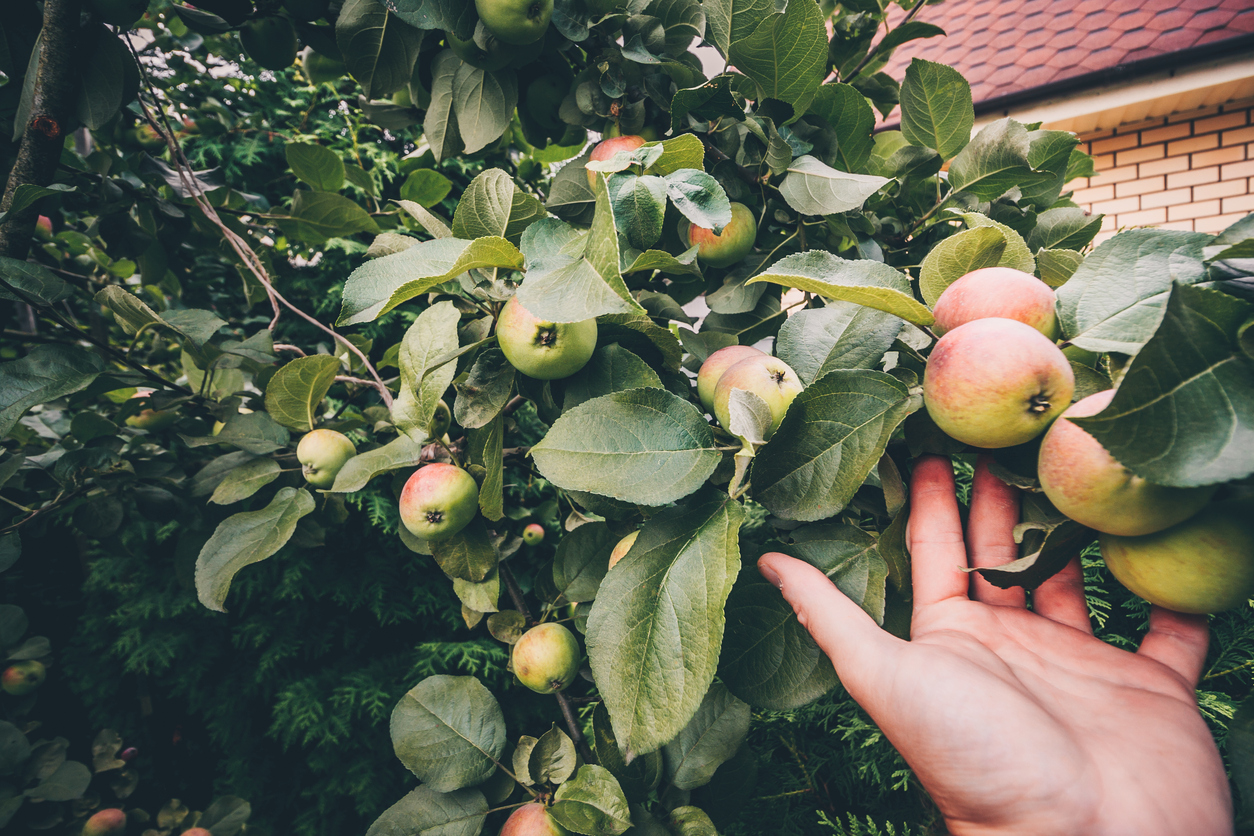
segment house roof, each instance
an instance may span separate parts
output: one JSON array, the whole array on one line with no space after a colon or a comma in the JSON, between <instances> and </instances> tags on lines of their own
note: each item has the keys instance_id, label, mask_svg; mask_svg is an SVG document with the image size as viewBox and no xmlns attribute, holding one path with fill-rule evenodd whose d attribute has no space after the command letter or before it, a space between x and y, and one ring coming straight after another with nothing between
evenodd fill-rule
<instances>
[{"instance_id":1,"label":"house roof","mask_svg":"<svg viewBox=\"0 0 1254 836\"><path fill-rule=\"evenodd\" d=\"M1254 0L946 0L938 5L925 7L916 18L945 28L946 36L908 42L896 51L886 71L898 79L914 57L954 66L970 82L977 112L1069 88L1105 82L1163 68L1165 64L1205 59L1254 45Z\"/></svg>"}]
</instances>

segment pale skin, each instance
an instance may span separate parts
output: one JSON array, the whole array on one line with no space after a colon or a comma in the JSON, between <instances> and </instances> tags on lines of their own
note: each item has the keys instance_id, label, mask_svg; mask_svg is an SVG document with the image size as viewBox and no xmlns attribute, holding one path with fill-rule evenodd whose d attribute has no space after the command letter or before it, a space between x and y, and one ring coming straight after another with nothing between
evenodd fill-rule
<instances>
[{"instance_id":1,"label":"pale skin","mask_svg":"<svg viewBox=\"0 0 1254 836\"><path fill-rule=\"evenodd\" d=\"M1209 641L1206 618L1153 608L1147 634L1135 653L1113 647L1092 635L1078 557L1033 593L1030 611L1022 589L1000 590L964 568L999 565L1017 557L1012 531L1019 514L1018 492L990 474L983 460L977 467L966 535L962 529L949 461L927 455L914 463L907 542L912 556L913 620L908 643L886 632L812 566L778 553L765 554L757 564L765 577L776 584L835 667L843 684L908 762L941 811L952 834L1035 836L1213 836L1233 833L1232 802L1221 758L1196 705L1195 690Z\"/></svg>"}]
</instances>

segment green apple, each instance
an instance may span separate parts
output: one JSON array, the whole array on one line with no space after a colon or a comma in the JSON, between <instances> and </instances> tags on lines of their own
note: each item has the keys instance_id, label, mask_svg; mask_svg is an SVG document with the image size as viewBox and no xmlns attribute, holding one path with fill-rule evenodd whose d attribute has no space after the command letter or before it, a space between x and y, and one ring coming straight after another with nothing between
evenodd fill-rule
<instances>
[{"instance_id":1,"label":"green apple","mask_svg":"<svg viewBox=\"0 0 1254 836\"><path fill-rule=\"evenodd\" d=\"M623 537L615 546L612 551L609 559L608 568L611 569L621 560L626 556L634 544L639 534L639 530L636 530Z\"/></svg>"},{"instance_id":2,"label":"green apple","mask_svg":"<svg viewBox=\"0 0 1254 836\"><path fill-rule=\"evenodd\" d=\"M324 56L307 46L300 53L300 61L305 75L313 86L325 83L334 83L344 76L346 72L346 67L344 63L336 59Z\"/></svg>"},{"instance_id":3,"label":"green apple","mask_svg":"<svg viewBox=\"0 0 1254 836\"><path fill-rule=\"evenodd\" d=\"M713 413L715 389L724 372L732 365L742 360L757 356L766 356L764 352L750 346L734 345L719 349L711 354L701 366L697 378L697 389L700 402L707 412Z\"/></svg>"},{"instance_id":4,"label":"green apple","mask_svg":"<svg viewBox=\"0 0 1254 836\"><path fill-rule=\"evenodd\" d=\"M941 337L927 360L923 385L924 403L931 418L944 433L961 442L980 448L1001 448L1025 443L1043 432L1069 405L1075 384L1071 366L1055 343L1027 324L1006 318L985 318L963 324Z\"/></svg>"},{"instance_id":5,"label":"green apple","mask_svg":"<svg viewBox=\"0 0 1254 836\"><path fill-rule=\"evenodd\" d=\"M529 546L535 546L542 542L546 533L544 527L536 523L533 523L526 526L523 531L521 537L525 544Z\"/></svg>"},{"instance_id":6,"label":"green apple","mask_svg":"<svg viewBox=\"0 0 1254 836\"><path fill-rule=\"evenodd\" d=\"M687 243L691 246L698 246L698 259L703 263L713 267L729 267L740 261L753 249L757 232L757 222L751 210L743 204L735 202L731 204L732 220L717 235L713 229L689 224L687 228Z\"/></svg>"},{"instance_id":7,"label":"green apple","mask_svg":"<svg viewBox=\"0 0 1254 836\"><path fill-rule=\"evenodd\" d=\"M545 694L559 692L570 685L578 673L580 660L580 649L575 636L563 625L553 622L548 622L532 628L525 633L513 647L512 658L514 673L522 684L536 692Z\"/></svg>"},{"instance_id":8,"label":"green apple","mask_svg":"<svg viewBox=\"0 0 1254 836\"><path fill-rule=\"evenodd\" d=\"M1051 340L1056 340L1059 335L1059 325L1055 311L1055 294L1045 282L1028 273L1005 267L990 267L971 271L950 284L942 293L934 306L935 331L939 336L973 320L994 317L1017 320L1033 327Z\"/></svg>"},{"instance_id":9,"label":"green apple","mask_svg":"<svg viewBox=\"0 0 1254 836\"><path fill-rule=\"evenodd\" d=\"M445 32L444 36L447 45L462 61L475 67L487 71L497 71L503 69L515 58L516 50L513 46L490 34L487 39L488 49L481 48L473 39L460 39L450 32Z\"/></svg>"},{"instance_id":10,"label":"green apple","mask_svg":"<svg viewBox=\"0 0 1254 836\"><path fill-rule=\"evenodd\" d=\"M413 535L427 541L437 541L450 538L467 526L475 518L478 508L478 487L473 477L463 469L447 463L432 463L419 468L406 482L400 496L399 509L402 522Z\"/></svg>"},{"instance_id":11,"label":"green apple","mask_svg":"<svg viewBox=\"0 0 1254 836\"><path fill-rule=\"evenodd\" d=\"M1137 476L1118 462L1094 437L1068 419L1094 415L1104 410L1114 397L1114 390L1107 390L1086 397L1070 407L1053 423L1042 440L1038 462L1038 476L1043 491L1058 510L1073 520L1103 533L1132 537L1154 533L1180 523L1202 509L1215 493L1216 487L1180 488L1158 485Z\"/></svg>"},{"instance_id":12,"label":"green apple","mask_svg":"<svg viewBox=\"0 0 1254 836\"><path fill-rule=\"evenodd\" d=\"M554 819L543 804L536 802L531 802L518 807L506 821L499 832L499 836L570 836L569 832Z\"/></svg>"},{"instance_id":13,"label":"green apple","mask_svg":"<svg viewBox=\"0 0 1254 836\"><path fill-rule=\"evenodd\" d=\"M731 391L738 389L748 391L758 396L767 404L772 418L771 425L764 431L764 439L769 439L779 425L790 404L804 388L795 371L782 360L765 354L749 357L733 364L722 374L715 389L713 411L720 425L729 430L729 403Z\"/></svg>"},{"instance_id":14,"label":"green apple","mask_svg":"<svg viewBox=\"0 0 1254 836\"><path fill-rule=\"evenodd\" d=\"M15 696L23 696L29 694L38 688L44 681L46 677L45 665L36 660L25 660L14 663L4 670L0 677L0 690Z\"/></svg>"},{"instance_id":15,"label":"green apple","mask_svg":"<svg viewBox=\"0 0 1254 836\"><path fill-rule=\"evenodd\" d=\"M242 47L250 59L262 67L275 71L281 71L291 66L296 59L298 45L296 32L291 22L284 17L276 16L269 16L249 20L239 29L239 36Z\"/></svg>"},{"instance_id":16,"label":"green apple","mask_svg":"<svg viewBox=\"0 0 1254 836\"><path fill-rule=\"evenodd\" d=\"M608 160L620 151L633 150L645 144L647 140L643 136L633 135L625 135L604 140L594 147L589 157L589 162ZM595 189L595 180L597 173L591 170L586 171L590 188Z\"/></svg>"},{"instance_id":17,"label":"green apple","mask_svg":"<svg viewBox=\"0 0 1254 836\"><path fill-rule=\"evenodd\" d=\"M1141 598L1168 609L1188 613L1215 613L1241 605L1254 596L1254 505L1247 501L1226 501L1212 504L1184 522L1162 531L1137 537L1102 534L1099 539L1104 562L1118 581Z\"/></svg>"},{"instance_id":18,"label":"green apple","mask_svg":"<svg viewBox=\"0 0 1254 836\"><path fill-rule=\"evenodd\" d=\"M178 415L176 410L163 410L143 409L138 414L128 417L125 421L126 425L134 428L155 431L167 428L177 420Z\"/></svg>"},{"instance_id":19,"label":"green apple","mask_svg":"<svg viewBox=\"0 0 1254 836\"><path fill-rule=\"evenodd\" d=\"M109 836L123 833L126 827L127 819L125 812L117 808L107 808L97 812L86 821L81 831L81 836Z\"/></svg>"},{"instance_id":20,"label":"green apple","mask_svg":"<svg viewBox=\"0 0 1254 836\"><path fill-rule=\"evenodd\" d=\"M503 42L514 44L529 44L542 38L548 28L553 9L553 0L475 0L475 6L484 25Z\"/></svg>"},{"instance_id":21,"label":"green apple","mask_svg":"<svg viewBox=\"0 0 1254 836\"><path fill-rule=\"evenodd\" d=\"M356 455L355 445L344 435L336 431L327 429L316 429L303 436L296 450L297 459L302 465L302 472L308 484L316 488L327 489L332 487L336 477L346 462Z\"/></svg>"},{"instance_id":22,"label":"green apple","mask_svg":"<svg viewBox=\"0 0 1254 836\"><path fill-rule=\"evenodd\" d=\"M428 438L440 438L446 434L451 424L451 410L445 401L442 399L438 401L428 432Z\"/></svg>"},{"instance_id":23,"label":"green apple","mask_svg":"<svg viewBox=\"0 0 1254 836\"><path fill-rule=\"evenodd\" d=\"M496 332L499 346L508 361L520 372L536 379L551 380L568 377L584 367L595 351L597 340L597 325L595 319L569 323L545 322L534 316L513 297L503 307L499 316Z\"/></svg>"},{"instance_id":24,"label":"green apple","mask_svg":"<svg viewBox=\"0 0 1254 836\"><path fill-rule=\"evenodd\" d=\"M92 12L101 22L127 29L131 29L147 11L148 0L90 0L89 5Z\"/></svg>"}]
</instances>

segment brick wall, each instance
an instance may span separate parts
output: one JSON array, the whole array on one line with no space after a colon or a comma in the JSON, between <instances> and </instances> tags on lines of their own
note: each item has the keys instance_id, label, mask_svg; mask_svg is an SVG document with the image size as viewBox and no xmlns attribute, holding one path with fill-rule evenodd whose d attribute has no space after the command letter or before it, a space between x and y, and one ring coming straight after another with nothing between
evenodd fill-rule
<instances>
[{"instance_id":1,"label":"brick wall","mask_svg":"<svg viewBox=\"0 0 1254 836\"><path fill-rule=\"evenodd\" d=\"M1215 233L1254 211L1254 99L1220 106L1187 112L1081 136L1080 148L1095 156L1095 177L1073 181L1068 187L1075 190L1074 201L1090 211L1105 215L1098 243L1126 227L1145 226Z\"/></svg>"}]
</instances>

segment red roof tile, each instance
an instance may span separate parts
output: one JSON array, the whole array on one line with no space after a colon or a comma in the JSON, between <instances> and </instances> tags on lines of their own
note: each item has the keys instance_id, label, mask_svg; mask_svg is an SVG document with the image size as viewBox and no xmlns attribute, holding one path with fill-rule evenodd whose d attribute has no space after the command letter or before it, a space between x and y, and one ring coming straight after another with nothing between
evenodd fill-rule
<instances>
[{"instance_id":1,"label":"red roof tile","mask_svg":"<svg viewBox=\"0 0 1254 836\"><path fill-rule=\"evenodd\" d=\"M1154 59L1204 45L1211 46L1254 32L1254 0L994 0L948 0L938 5L925 7L916 18L946 28L948 36L909 42L897 50L886 71L899 79L913 57L954 65L971 82L976 104L1016 95L1136 61ZM893 23L904 13L894 6ZM1013 48L999 48L1003 44L1013 44Z\"/></svg>"}]
</instances>

